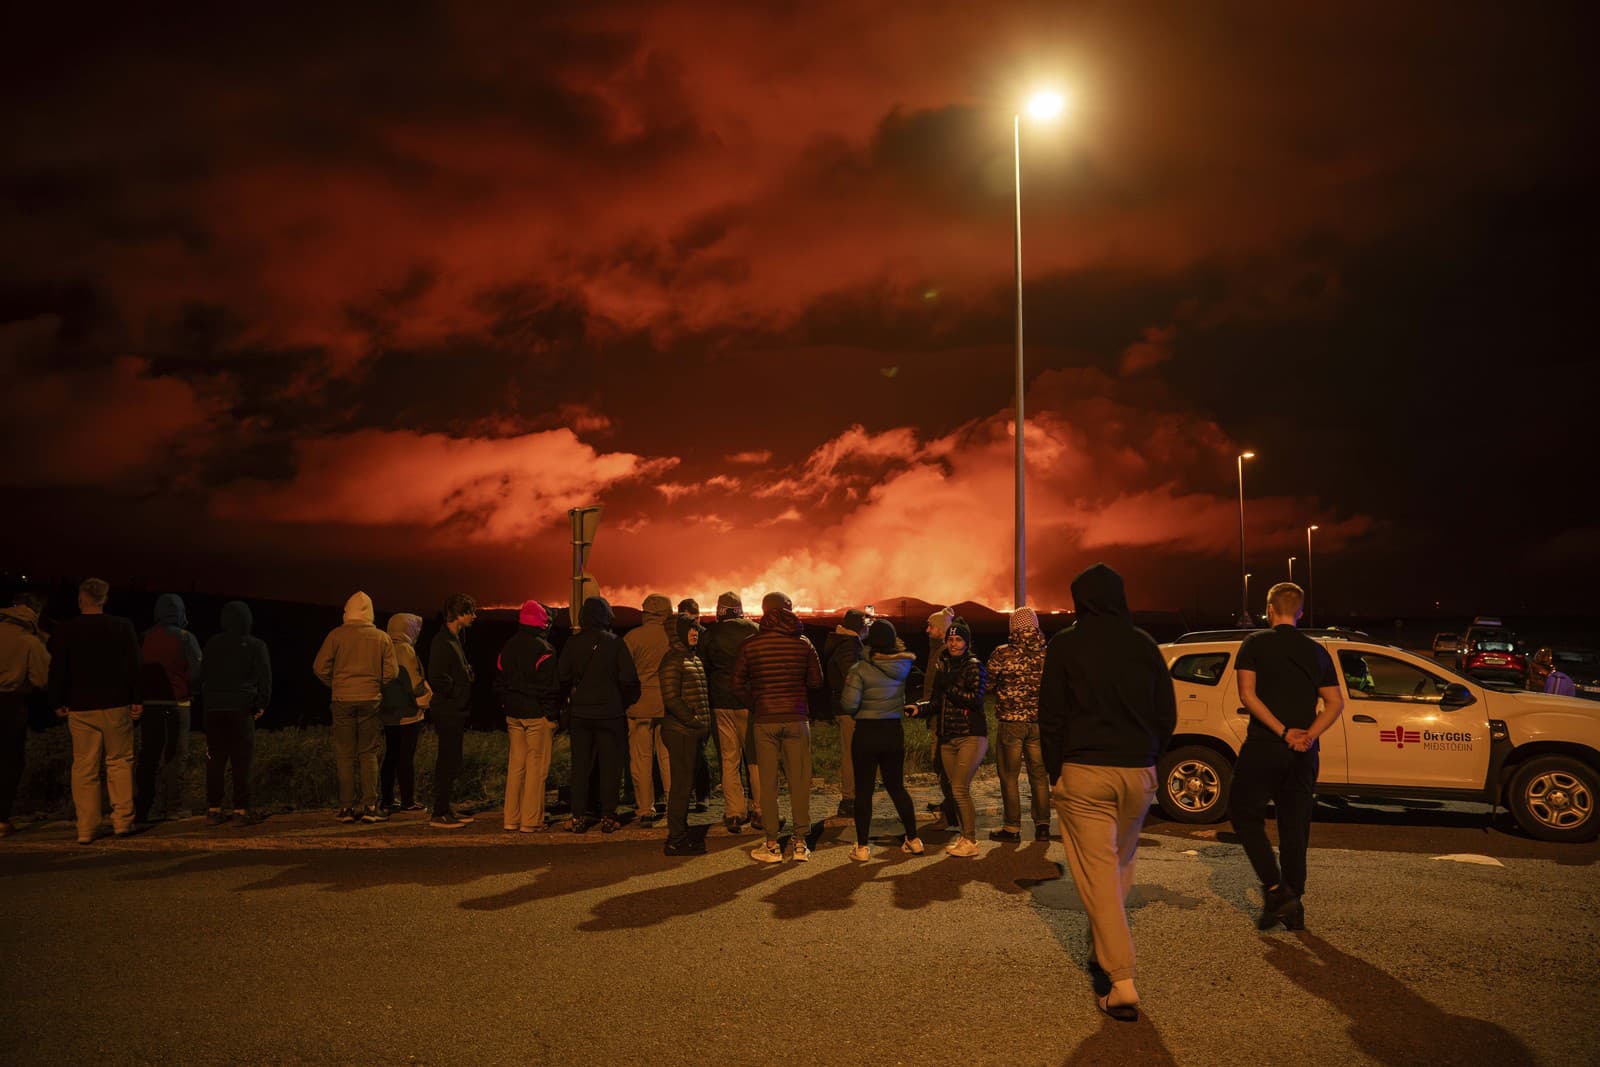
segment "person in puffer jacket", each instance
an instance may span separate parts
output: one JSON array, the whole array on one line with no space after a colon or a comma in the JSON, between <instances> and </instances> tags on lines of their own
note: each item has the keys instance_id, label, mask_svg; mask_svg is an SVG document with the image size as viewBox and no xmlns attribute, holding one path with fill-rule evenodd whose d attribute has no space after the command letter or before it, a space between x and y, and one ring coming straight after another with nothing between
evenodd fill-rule
<instances>
[{"instance_id":1,"label":"person in puffer jacket","mask_svg":"<svg viewBox=\"0 0 1600 1067\"><path fill-rule=\"evenodd\" d=\"M380 770L380 809L386 812L424 810L415 799L415 753L432 693L415 647L424 621L419 615L395 612L385 628L394 648L399 668L399 674L383 687L380 714L385 744ZM395 805L395 788L399 786L399 806Z\"/></svg>"},{"instance_id":2,"label":"person in puffer jacket","mask_svg":"<svg viewBox=\"0 0 1600 1067\"><path fill-rule=\"evenodd\" d=\"M1039 692L1046 647L1035 610L1024 606L1010 616L1010 642L994 650L987 663L988 683L996 698L999 727L997 758L1003 805L1003 828L989 834L991 841L1020 842L1021 822L1019 780L1022 765L1026 761L1036 841L1049 841L1050 801L1050 782L1044 763L1038 719Z\"/></svg>"},{"instance_id":3,"label":"person in puffer jacket","mask_svg":"<svg viewBox=\"0 0 1600 1067\"><path fill-rule=\"evenodd\" d=\"M561 718L562 698L557 657L547 638L549 614L542 604L529 599L519 609L519 627L500 652L494 688L505 715L509 745L503 828L508 832L546 832L546 789L555 734Z\"/></svg>"},{"instance_id":4,"label":"person in puffer jacket","mask_svg":"<svg viewBox=\"0 0 1600 1067\"><path fill-rule=\"evenodd\" d=\"M697 653L701 630L697 617L680 614L673 622L670 650L660 663L659 678L665 713L662 731L671 761L671 785L668 791L667 811L668 833L664 854L674 856L705 853L704 841L690 841L687 821L692 785L692 770L694 759L710 729L711 711L706 673Z\"/></svg>"},{"instance_id":5,"label":"person in puffer jacket","mask_svg":"<svg viewBox=\"0 0 1600 1067\"><path fill-rule=\"evenodd\" d=\"M264 641L252 635L253 616L247 603L231 600L221 610L222 632L210 638L203 651L201 682L207 755L206 766L207 823L216 827L230 818L223 808L225 777L231 763L233 779L233 818L239 824L250 825L258 820L249 801L255 725L270 703L272 695L272 675L269 651Z\"/></svg>"},{"instance_id":6,"label":"person in puffer jacket","mask_svg":"<svg viewBox=\"0 0 1600 1067\"><path fill-rule=\"evenodd\" d=\"M811 830L809 802L812 773L807 691L824 684L820 661L785 593L769 592L762 600L763 613L757 634L740 645L733 669L733 693L750 706L762 794L761 809L765 816L765 841L752 852L753 859L771 864L789 858L805 862L811 857L806 838ZM780 759L789 788L794 827L787 854L778 847L777 773Z\"/></svg>"},{"instance_id":7,"label":"person in puffer jacket","mask_svg":"<svg viewBox=\"0 0 1600 1067\"><path fill-rule=\"evenodd\" d=\"M29 694L43 690L48 682L51 658L39 631L38 618L46 603L41 596L24 592L17 596L12 607L0 611L0 838L15 831L11 821L12 809L25 765Z\"/></svg>"},{"instance_id":8,"label":"person in puffer jacket","mask_svg":"<svg viewBox=\"0 0 1600 1067\"><path fill-rule=\"evenodd\" d=\"M870 830L874 781L880 774L905 831L901 849L908 854L922 854L912 801L904 783L904 736L901 717L907 704L907 682L915 661L913 654L905 650L890 621L882 619L873 622L866 636L867 657L853 664L847 673L840 696L841 713L855 717L856 728L852 738L856 804L853 812L857 841L850 858L861 862L870 859Z\"/></svg>"},{"instance_id":9,"label":"person in puffer jacket","mask_svg":"<svg viewBox=\"0 0 1600 1067\"><path fill-rule=\"evenodd\" d=\"M379 822L388 817L379 808L378 786L381 688L398 676L398 661L390 637L374 625L374 609L369 595L358 591L345 602L342 625L328 633L314 660L314 674L332 690L332 740L339 783L340 807L335 817L341 822ZM359 801L356 791L359 774Z\"/></svg>"},{"instance_id":10,"label":"person in puffer jacket","mask_svg":"<svg viewBox=\"0 0 1600 1067\"><path fill-rule=\"evenodd\" d=\"M193 691L199 687L203 653L195 636L187 630L186 606L179 596L167 592L156 599L153 625L143 636L141 649L144 713L140 721L140 746L137 762L135 792L135 821L141 823L187 814L179 809L183 798Z\"/></svg>"},{"instance_id":11,"label":"person in puffer jacket","mask_svg":"<svg viewBox=\"0 0 1600 1067\"><path fill-rule=\"evenodd\" d=\"M821 656L828 693L828 717L837 723L840 736L841 766L840 772L841 800L837 813L838 817L853 817L856 792L852 753L855 718L840 706L840 699L846 677L853 665L865 656L863 641L869 621L865 613L852 607L846 611L842 623L825 639Z\"/></svg>"},{"instance_id":12,"label":"person in puffer jacket","mask_svg":"<svg viewBox=\"0 0 1600 1067\"><path fill-rule=\"evenodd\" d=\"M939 738L939 751L957 808L961 834L943 850L947 856L959 858L977 857L975 806L971 797L971 783L988 750L987 721L983 707L985 680L983 663L972 650L970 627L958 616L947 630L943 656L929 684L932 698L917 705L919 712L933 716Z\"/></svg>"},{"instance_id":13,"label":"person in puffer jacket","mask_svg":"<svg viewBox=\"0 0 1600 1067\"><path fill-rule=\"evenodd\" d=\"M660 663L670 648L670 628L675 618L671 599L661 594L650 594L643 602L641 624L625 636L624 643L633 659L641 696L627 711L629 765L639 826L649 827L655 824L654 770L658 767L664 790L671 792L670 758L660 731L665 711L658 678Z\"/></svg>"}]
</instances>

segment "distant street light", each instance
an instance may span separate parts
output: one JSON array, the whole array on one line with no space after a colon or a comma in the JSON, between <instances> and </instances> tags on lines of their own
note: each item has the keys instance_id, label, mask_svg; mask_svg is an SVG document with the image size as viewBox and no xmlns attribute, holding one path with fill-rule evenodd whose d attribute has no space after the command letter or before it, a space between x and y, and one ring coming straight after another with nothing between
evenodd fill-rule
<instances>
[{"instance_id":1,"label":"distant street light","mask_svg":"<svg viewBox=\"0 0 1600 1067\"><path fill-rule=\"evenodd\" d=\"M1291 584L1294 580L1293 568L1296 557L1292 555L1288 557L1288 579Z\"/></svg>"},{"instance_id":2,"label":"distant street light","mask_svg":"<svg viewBox=\"0 0 1600 1067\"><path fill-rule=\"evenodd\" d=\"M1015 472L1014 559L1014 608L1022 608L1026 603L1025 464L1024 429L1024 354L1020 161L1020 125L1021 111L1014 114L1014 172L1015 210L1014 249L1016 304L1014 385L1015 396L1014 429ZM1028 100L1024 109L1034 120L1051 121L1060 116L1067 106L1067 100L1060 92L1040 90Z\"/></svg>"},{"instance_id":3,"label":"distant street light","mask_svg":"<svg viewBox=\"0 0 1600 1067\"><path fill-rule=\"evenodd\" d=\"M1306 530L1307 548L1307 563L1306 568L1307 576L1306 599L1306 624L1309 628L1313 624L1312 603L1312 585L1314 578L1312 555L1312 532L1320 529L1318 525L1313 524L1308 526Z\"/></svg>"},{"instance_id":4,"label":"distant street light","mask_svg":"<svg viewBox=\"0 0 1600 1067\"><path fill-rule=\"evenodd\" d=\"M1254 451L1246 451L1239 454L1236 458L1238 473L1239 503L1239 528L1240 566L1241 574L1245 574L1246 561L1243 465L1245 460L1255 458ZM1250 625L1250 613L1248 595L1248 576L1246 574L1241 609L1240 625L1246 626Z\"/></svg>"}]
</instances>

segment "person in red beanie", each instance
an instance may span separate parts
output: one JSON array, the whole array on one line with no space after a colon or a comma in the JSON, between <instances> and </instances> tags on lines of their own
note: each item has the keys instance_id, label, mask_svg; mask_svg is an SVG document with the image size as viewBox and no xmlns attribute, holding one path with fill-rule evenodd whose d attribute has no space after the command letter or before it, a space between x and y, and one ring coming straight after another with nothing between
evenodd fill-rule
<instances>
[{"instance_id":1,"label":"person in red beanie","mask_svg":"<svg viewBox=\"0 0 1600 1067\"><path fill-rule=\"evenodd\" d=\"M562 700L555 653L547 638L549 614L538 601L528 600L519 611L519 627L500 652L494 688L506 716L509 744L503 827L507 832L532 833L546 831L546 789L554 736L559 723Z\"/></svg>"}]
</instances>

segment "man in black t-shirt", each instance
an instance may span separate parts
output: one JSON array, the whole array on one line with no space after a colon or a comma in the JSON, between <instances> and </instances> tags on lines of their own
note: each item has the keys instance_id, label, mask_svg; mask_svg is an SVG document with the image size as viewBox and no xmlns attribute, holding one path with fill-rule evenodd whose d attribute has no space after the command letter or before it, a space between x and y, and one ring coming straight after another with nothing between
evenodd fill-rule
<instances>
[{"instance_id":1,"label":"man in black t-shirt","mask_svg":"<svg viewBox=\"0 0 1600 1067\"><path fill-rule=\"evenodd\" d=\"M1264 931L1281 921L1289 930L1303 928L1306 859L1318 766L1318 738L1340 717L1344 702L1329 652L1297 630L1305 593L1293 583L1278 583L1268 593L1268 616L1272 629L1251 634L1241 645L1236 664L1240 699L1252 716L1235 770L1231 806L1232 822L1263 888L1263 910L1257 926ZM1263 825L1268 801L1276 805L1282 873ZM1317 713L1319 697L1324 709Z\"/></svg>"}]
</instances>

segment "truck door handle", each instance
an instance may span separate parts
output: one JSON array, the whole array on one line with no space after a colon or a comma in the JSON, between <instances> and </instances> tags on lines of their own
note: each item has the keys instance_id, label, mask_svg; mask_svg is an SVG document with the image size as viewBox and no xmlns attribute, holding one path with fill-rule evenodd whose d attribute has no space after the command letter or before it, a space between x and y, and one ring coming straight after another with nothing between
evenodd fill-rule
<instances>
[{"instance_id":1,"label":"truck door handle","mask_svg":"<svg viewBox=\"0 0 1600 1067\"><path fill-rule=\"evenodd\" d=\"M1243 707L1236 708L1236 714L1242 716L1247 716L1250 714L1247 708Z\"/></svg>"},{"instance_id":2,"label":"truck door handle","mask_svg":"<svg viewBox=\"0 0 1600 1067\"><path fill-rule=\"evenodd\" d=\"M1353 721L1363 723L1376 724L1375 718L1364 714L1358 714L1353 716Z\"/></svg>"}]
</instances>

